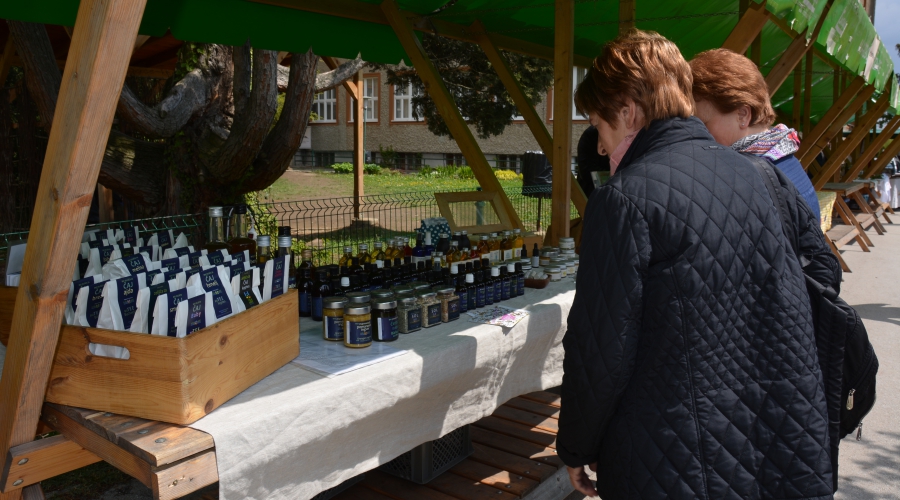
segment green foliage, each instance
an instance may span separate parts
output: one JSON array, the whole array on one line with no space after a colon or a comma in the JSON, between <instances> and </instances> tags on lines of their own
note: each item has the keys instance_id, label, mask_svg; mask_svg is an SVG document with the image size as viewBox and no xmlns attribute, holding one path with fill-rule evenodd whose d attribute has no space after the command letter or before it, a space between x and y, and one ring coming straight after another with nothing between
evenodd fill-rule
<instances>
[{"instance_id":1,"label":"green foliage","mask_svg":"<svg viewBox=\"0 0 900 500\"><path fill-rule=\"evenodd\" d=\"M479 136L485 138L501 134L519 112L487 57L478 45L425 33L421 37L426 52L431 58L464 117L474 125ZM406 67L387 65L371 65L387 72L387 84L404 86L412 84L416 95L412 98L413 114L418 120L424 118L430 131L439 136L449 135L449 130L415 72ZM510 52L504 52L509 67L532 105L539 103L553 82L553 62Z\"/></svg>"},{"instance_id":2,"label":"green foliage","mask_svg":"<svg viewBox=\"0 0 900 500\"><path fill-rule=\"evenodd\" d=\"M517 174L511 170L495 170L494 172L496 177L500 180L514 180L523 178L522 174Z\"/></svg>"},{"instance_id":3,"label":"green foliage","mask_svg":"<svg viewBox=\"0 0 900 500\"><path fill-rule=\"evenodd\" d=\"M277 96L277 103L276 112L270 126L269 131L271 132L275 125L279 120L282 113L285 102L285 98L286 94L280 92Z\"/></svg>"},{"instance_id":4,"label":"green foliage","mask_svg":"<svg viewBox=\"0 0 900 500\"><path fill-rule=\"evenodd\" d=\"M353 174L353 163L344 162L342 163L333 164L331 167L336 174ZM383 170L381 166L374 164L365 164L363 167L364 174L369 175L379 175L383 173Z\"/></svg>"},{"instance_id":5,"label":"green foliage","mask_svg":"<svg viewBox=\"0 0 900 500\"><path fill-rule=\"evenodd\" d=\"M398 157L398 153L394 151L393 147L391 146L384 148L379 143L379 157L381 160L381 166L389 168L395 168L397 164Z\"/></svg>"},{"instance_id":6,"label":"green foliage","mask_svg":"<svg viewBox=\"0 0 900 500\"><path fill-rule=\"evenodd\" d=\"M475 178L470 166L450 166L436 167L425 166L421 168L417 175L423 177L445 179L450 179L471 180ZM495 175L499 180L508 181L522 180L522 175L510 170L494 170Z\"/></svg>"},{"instance_id":7,"label":"green foliage","mask_svg":"<svg viewBox=\"0 0 900 500\"><path fill-rule=\"evenodd\" d=\"M365 164L363 168L364 174L369 175L378 175L382 173L382 167L376 164Z\"/></svg>"}]
</instances>

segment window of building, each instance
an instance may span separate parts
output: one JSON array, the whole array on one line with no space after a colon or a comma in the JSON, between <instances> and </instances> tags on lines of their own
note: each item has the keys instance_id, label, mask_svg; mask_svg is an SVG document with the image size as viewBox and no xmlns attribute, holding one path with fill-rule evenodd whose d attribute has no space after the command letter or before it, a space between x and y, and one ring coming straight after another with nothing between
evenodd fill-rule
<instances>
[{"instance_id":1,"label":"window of building","mask_svg":"<svg viewBox=\"0 0 900 500\"><path fill-rule=\"evenodd\" d=\"M379 78L376 76L364 78L363 86L364 96L364 107L366 122L377 122L379 114ZM351 99L352 104L351 109L350 121L355 121L356 99Z\"/></svg>"},{"instance_id":2,"label":"window of building","mask_svg":"<svg viewBox=\"0 0 900 500\"><path fill-rule=\"evenodd\" d=\"M335 152L315 152L315 166L320 167L329 167L335 163Z\"/></svg>"},{"instance_id":3,"label":"window of building","mask_svg":"<svg viewBox=\"0 0 900 500\"><path fill-rule=\"evenodd\" d=\"M578 85L588 75L588 68L574 67L573 70L573 82L572 97L574 101L574 92ZM572 118L575 120L586 120L589 118L578 113L573 102L572 114L573 112ZM548 100L550 107L550 119L553 120L554 107L552 104L552 100ZM552 99L552 89L550 95Z\"/></svg>"},{"instance_id":4,"label":"window of building","mask_svg":"<svg viewBox=\"0 0 900 500\"><path fill-rule=\"evenodd\" d=\"M326 91L316 94L312 107L312 112L316 114L318 118L316 121L319 122L331 123L336 122L336 103L335 90L331 89Z\"/></svg>"},{"instance_id":5,"label":"window of building","mask_svg":"<svg viewBox=\"0 0 900 500\"><path fill-rule=\"evenodd\" d=\"M445 166L461 166L466 164L464 156L461 154L444 153L444 160Z\"/></svg>"},{"instance_id":6,"label":"window of building","mask_svg":"<svg viewBox=\"0 0 900 500\"><path fill-rule=\"evenodd\" d=\"M497 169L509 170L513 170L517 172L517 173L521 171L522 165L522 155L497 155L496 166Z\"/></svg>"},{"instance_id":7,"label":"window of building","mask_svg":"<svg viewBox=\"0 0 900 500\"><path fill-rule=\"evenodd\" d=\"M416 94L413 89L411 82L408 86L394 86L393 105L393 121L417 121L413 116L413 106L412 99Z\"/></svg>"}]
</instances>

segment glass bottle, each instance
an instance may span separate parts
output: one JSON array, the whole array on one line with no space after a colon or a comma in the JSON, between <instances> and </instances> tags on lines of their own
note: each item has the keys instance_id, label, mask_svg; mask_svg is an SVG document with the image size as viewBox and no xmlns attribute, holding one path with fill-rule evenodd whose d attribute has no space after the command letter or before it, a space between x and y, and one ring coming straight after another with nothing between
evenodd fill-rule
<instances>
[{"instance_id":1,"label":"glass bottle","mask_svg":"<svg viewBox=\"0 0 900 500\"><path fill-rule=\"evenodd\" d=\"M416 238L416 245L412 252L412 262L416 263L421 262L427 259L427 255L424 243L425 236L419 231Z\"/></svg>"},{"instance_id":2,"label":"glass bottle","mask_svg":"<svg viewBox=\"0 0 900 500\"><path fill-rule=\"evenodd\" d=\"M316 274L316 280L313 284L311 296L312 307L311 308L311 316L314 321L322 321L323 315L323 304L324 298L332 295L331 285L326 270L319 270Z\"/></svg>"},{"instance_id":3,"label":"glass bottle","mask_svg":"<svg viewBox=\"0 0 900 500\"><path fill-rule=\"evenodd\" d=\"M371 262L371 256L368 251L368 244L358 244L358 252L357 257L359 261L360 265L366 264Z\"/></svg>"},{"instance_id":4,"label":"glass bottle","mask_svg":"<svg viewBox=\"0 0 900 500\"><path fill-rule=\"evenodd\" d=\"M221 206L209 207L209 237L207 242L204 246L205 250L212 251L222 249L229 249L229 245L225 241L225 232L223 220L223 210Z\"/></svg>"},{"instance_id":5,"label":"glass bottle","mask_svg":"<svg viewBox=\"0 0 900 500\"><path fill-rule=\"evenodd\" d=\"M352 251L352 247L348 246L344 246L344 255L340 258L339 263L339 267L342 268L348 267L353 256Z\"/></svg>"},{"instance_id":6,"label":"glass bottle","mask_svg":"<svg viewBox=\"0 0 900 500\"><path fill-rule=\"evenodd\" d=\"M536 244L535 242L532 251L532 258L531 256L532 262L532 266L536 268L540 266L540 255L537 242Z\"/></svg>"},{"instance_id":7,"label":"glass bottle","mask_svg":"<svg viewBox=\"0 0 900 500\"><path fill-rule=\"evenodd\" d=\"M514 296L511 285L511 278L509 272L509 268L512 267L514 272L514 264L508 264L505 266L501 266L500 270L501 290L501 301L507 300Z\"/></svg>"},{"instance_id":8,"label":"glass bottle","mask_svg":"<svg viewBox=\"0 0 900 500\"><path fill-rule=\"evenodd\" d=\"M297 283L297 285L299 296L299 317L310 317L312 308L312 294L314 283L311 270L307 269L300 269L300 279Z\"/></svg>"},{"instance_id":9,"label":"glass bottle","mask_svg":"<svg viewBox=\"0 0 900 500\"><path fill-rule=\"evenodd\" d=\"M497 262L500 258L500 240L497 233L491 233L488 241L490 250L490 259L491 263Z\"/></svg>"},{"instance_id":10,"label":"glass bottle","mask_svg":"<svg viewBox=\"0 0 900 500\"><path fill-rule=\"evenodd\" d=\"M503 231L503 235L500 244L500 250L502 253L500 260L504 261L513 259L513 249L517 247L513 247L514 240L511 231Z\"/></svg>"},{"instance_id":11,"label":"glass bottle","mask_svg":"<svg viewBox=\"0 0 900 500\"><path fill-rule=\"evenodd\" d=\"M461 243L461 232L459 231L455 231L452 236L451 239L451 245L453 241L458 243L457 244Z\"/></svg>"},{"instance_id":12,"label":"glass bottle","mask_svg":"<svg viewBox=\"0 0 900 500\"><path fill-rule=\"evenodd\" d=\"M471 253L469 247L463 247L460 251L458 261L465 261L470 259Z\"/></svg>"},{"instance_id":13,"label":"glass bottle","mask_svg":"<svg viewBox=\"0 0 900 500\"><path fill-rule=\"evenodd\" d=\"M339 284L339 288L333 290L333 294L336 296L340 296L344 297L348 293L352 291L350 281L350 277L344 276L340 278Z\"/></svg>"},{"instance_id":14,"label":"glass bottle","mask_svg":"<svg viewBox=\"0 0 900 500\"><path fill-rule=\"evenodd\" d=\"M276 254L276 258L282 258L289 256L287 269L289 273L289 288L296 288L296 277L293 252L292 251L292 240L291 236L280 236L278 238L278 249Z\"/></svg>"},{"instance_id":15,"label":"glass bottle","mask_svg":"<svg viewBox=\"0 0 900 500\"><path fill-rule=\"evenodd\" d=\"M347 268L349 274L354 275L362 274L364 270L360 265L358 257L351 257L350 263Z\"/></svg>"},{"instance_id":16,"label":"glass bottle","mask_svg":"<svg viewBox=\"0 0 900 500\"><path fill-rule=\"evenodd\" d=\"M230 254L236 254L247 250L251 260L250 264L255 264L255 259L257 252L257 245L256 241L248 237L247 226L248 219L246 218L247 208L246 204L241 204L234 207L233 220L233 236L228 242L228 249Z\"/></svg>"},{"instance_id":17,"label":"glass bottle","mask_svg":"<svg viewBox=\"0 0 900 500\"><path fill-rule=\"evenodd\" d=\"M374 251L371 258L371 262L375 264L380 268L383 267L384 261L386 258L386 254L383 250L383 243L379 241L374 243Z\"/></svg>"},{"instance_id":18,"label":"glass bottle","mask_svg":"<svg viewBox=\"0 0 900 500\"><path fill-rule=\"evenodd\" d=\"M488 235L481 235L476 252L476 258L489 258L491 250Z\"/></svg>"},{"instance_id":19,"label":"glass bottle","mask_svg":"<svg viewBox=\"0 0 900 500\"><path fill-rule=\"evenodd\" d=\"M449 234L445 233L440 233L438 242L435 247L435 252L441 252L444 254L448 253L450 249L450 245Z\"/></svg>"},{"instance_id":20,"label":"glass bottle","mask_svg":"<svg viewBox=\"0 0 900 500\"><path fill-rule=\"evenodd\" d=\"M486 274L485 283L485 304L489 306L500 301L498 286L499 269L496 266L491 268L485 268L482 272ZM487 269L490 269L489 275Z\"/></svg>"},{"instance_id":21,"label":"glass bottle","mask_svg":"<svg viewBox=\"0 0 900 500\"><path fill-rule=\"evenodd\" d=\"M403 237L403 257L411 257L413 253L413 249L410 247L409 242L409 238L407 237Z\"/></svg>"},{"instance_id":22,"label":"glass bottle","mask_svg":"<svg viewBox=\"0 0 900 500\"><path fill-rule=\"evenodd\" d=\"M448 265L459 261L460 257L458 245L458 241L450 241L450 248L446 255L446 260Z\"/></svg>"},{"instance_id":23,"label":"glass bottle","mask_svg":"<svg viewBox=\"0 0 900 500\"><path fill-rule=\"evenodd\" d=\"M481 270L477 270L474 272L476 299L475 303L477 308L481 308L485 307L485 285L483 279L483 275Z\"/></svg>"},{"instance_id":24,"label":"glass bottle","mask_svg":"<svg viewBox=\"0 0 900 500\"><path fill-rule=\"evenodd\" d=\"M517 278L517 296L523 296L525 292L525 276L526 266L521 263L516 263L515 266ZM530 270L530 265L528 265L526 270Z\"/></svg>"},{"instance_id":25,"label":"glass bottle","mask_svg":"<svg viewBox=\"0 0 900 500\"><path fill-rule=\"evenodd\" d=\"M257 239L257 249L256 264L261 266L265 264L272 257L270 248L271 244L270 235L260 235Z\"/></svg>"},{"instance_id":26,"label":"glass bottle","mask_svg":"<svg viewBox=\"0 0 900 500\"><path fill-rule=\"evenodd\" d=\"M460 312L464 313L468 311L468 288L465 282L465 278L459 274L458 266L453 266L451 269L451 276L456 279L456 292L460 300Z\"/></svg>"},{"instance_id":27,"label":"glass bottle","mask_svg":"<svg viewBox=\"0 0 900 500\"><path fill-rule=\"evenodd\" d=\"M301 253L301 262L298 267L301 269L307 269L314 270L314 266L312 260L312 249L303 249Z\"/></svg>"},{"instance_id":28,"label":"glass bottle","mask_svg":"<svg viewBox=\"0 0 900 500\"><path fill-rule=\"evenodd\" d=\"M465 280L467 299L467 310L475 310L477 307L477 288L475 283L474 276L471 272L465 275Z\"/></svg>"},{"instance_id":29,"label":"glass bottle","mask_svg":"<svg viewBox=\"0 0 900 500\"><path fill-rule=\"evenodd\" d=\"M469 249L473 248L472 244L471 243L466 230L462 230L461 232L460 243L460 248L469 248Z\"/></svg>"},{"instance_id":30,"label":"glass bottle","mask_svg":"<svg viewBox=\"0 0 900 500\"><path fill-rule=\"evenodd\" d=\"M517 254L513 256L517 259L523 256L520 250L524 252L524 240L521 231L518 227L513 230L513 240L512 247L515 253Z\"/></svg>"}]
</instances>

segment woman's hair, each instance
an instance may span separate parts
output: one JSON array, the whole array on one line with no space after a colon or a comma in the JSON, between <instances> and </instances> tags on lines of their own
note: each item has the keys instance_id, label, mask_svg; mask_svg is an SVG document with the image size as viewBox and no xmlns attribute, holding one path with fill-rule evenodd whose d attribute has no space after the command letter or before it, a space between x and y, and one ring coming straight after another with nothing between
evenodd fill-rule
<instances>
[{"instance_id":1,"label":"woman's hair","mask_svg":"<svg viewBox=\"0 0 900 500\"><path fill-rule=\"evenodd\" d=\"M720 113L730 113L745 105L751 109L750 125L762 125L771 126L776 117L770 101L769 90L764 78L755 64L746 57L727 49L718 48L700 53L689 63L693 74L693 97L695 101L709 101Z\"/></svg>"},{"instance_id":2,"label":"woman's hair","mask_svg":"<svg viewBox=\"0 0 900 500\"><path fill-rule=\"evenodd\" d=\"M631 29L604 45L601 55L594 59L593 65L584 81L578 85L574 99L577 110L584 114L595 112L614 128L617 114L625 105L625 99L630 98L642 109L648 124L654 120L676 117L687 118L693 114L692 86L691 69L674 43L654 32Z\"/></svg>"}]
</instances>

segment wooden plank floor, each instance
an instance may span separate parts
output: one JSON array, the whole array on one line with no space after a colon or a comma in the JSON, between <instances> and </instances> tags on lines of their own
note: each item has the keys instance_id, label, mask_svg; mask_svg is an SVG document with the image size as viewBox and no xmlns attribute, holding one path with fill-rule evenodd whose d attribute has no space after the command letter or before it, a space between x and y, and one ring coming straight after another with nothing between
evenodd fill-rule
<instances>
[{"instance_id":1,"label":"wooden plank floor","mask_svg":"<svg viewBox=\"0 0 900 500\"><path fill-rule=\"evenodd\" d=\"M555 445L560 401L557 395L542 391L514 398L496 410L493 415L472 424L471 434L475 451L471 456L426 485L421 485L400 479L377 470L366 473L363 481L335 497L334 500L470 500L493 499L508 500L525 498L543 482L551 480L563 464L556 454Z\"/></svg>"}]
</instances>

